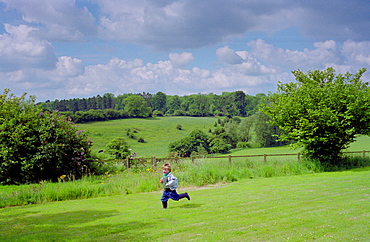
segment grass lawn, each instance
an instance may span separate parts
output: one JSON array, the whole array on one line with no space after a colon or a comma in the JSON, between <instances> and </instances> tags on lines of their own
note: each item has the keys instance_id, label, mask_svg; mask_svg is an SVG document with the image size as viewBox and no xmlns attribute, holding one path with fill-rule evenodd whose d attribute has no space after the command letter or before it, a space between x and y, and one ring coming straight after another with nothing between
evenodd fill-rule
<instances>
[{"instance_id":1,"label":"grass lawn","mask_svg":"<svg viewBox=\"0 0 370 242\"><path fill-rule=\"evenodd\" d=\"M278 241L370 241L370 168L363 168L351 171L313 174L307 175L243 180L233 183L209 186L201 188L179 188L179 192L189 191L192 201L182 200L178 202L170 201L168 210L161 209L160 198L161 192L146 193L80 200L67 201L0 209L0 241L143 241Z\"/></svg>"}]
</instances>

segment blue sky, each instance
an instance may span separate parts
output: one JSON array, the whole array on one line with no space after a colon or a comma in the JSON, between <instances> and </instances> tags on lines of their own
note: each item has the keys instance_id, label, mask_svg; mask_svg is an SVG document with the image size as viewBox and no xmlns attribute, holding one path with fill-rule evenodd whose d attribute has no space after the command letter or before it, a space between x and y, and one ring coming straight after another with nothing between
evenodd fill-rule
<instances>
[{"instance_id":1,"label":"blue sky","mask_svg":"<svg viewBox=\"0 0 370 242\"><path fill-rule=\"evenodd\" d=\"M248 94L275 92L277 83L295 81L290 72L299 69L304 71L332 67L339 73L354 72L361 68L370 66L370 4L365 0L278 0L113 0L0 0L0 88L8 88L17 95L25 93L36 96L38 101L89 97L109 93L118 94L148 92L154 94L159 91L172 95L185 95L201 93L220 93L241 90ZM370 82L370 74L366 72L362 79Z\"/></svg>"}]
</instances>

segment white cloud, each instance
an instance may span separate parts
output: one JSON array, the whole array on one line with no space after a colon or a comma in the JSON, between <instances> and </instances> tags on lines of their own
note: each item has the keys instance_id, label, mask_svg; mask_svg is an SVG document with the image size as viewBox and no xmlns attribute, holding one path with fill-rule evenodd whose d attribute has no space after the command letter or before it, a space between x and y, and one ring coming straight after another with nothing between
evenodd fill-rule
<instances>
[{"instance_id":1,"label":"white cloud","mask_svg":"<svg viewBox=\"0 0 370 242\"><path fill-rule=\"evenodd\" d=\"M275 65L293 70L298 69L306 70L309 69L319 69L324 67L326 63L335 63L339 61L339 58L335 42L331 40L323 42L318 42L314 44L315 49L311 50L305 49L302 51L293 50L278 48L266 43L263 39L259 39L254 41L251 41L247 44L252 48L251 52L254 57L262 61L270 63Z\"/></svg>"},{"instance_id":2,"label":"white cloud","mask_svg":"<svg viewBox=\"0 0 370 242\"><path fill-rule=\"evenodd\" d=\"M227 64L241 64L243 61L242 57L239 55L233 50L228 47L230 46L226 46L216 50L216 54L218 57L219 61L220 61Z\"/></svg>"},{"instance_id":3,"label":"white cloud","mask_svg":"<svg viewBox=\"0 0 370 242\"><path fill-rule=\"evenodd\" d=\"M368 13L370 9L370 5L363 3L358 3L362 8L355 8L353 4L343 0L339 0L334 4L325 1L317 2L288 0L284 1L271 1L267 0L249 1L230 0L226 1L217 0L209 1L178 1L174 0L162 1L154 1L142 0L133 2L129 0L116 1L94 0L100 7L102 15L100 19L101 35L105 38L116 40L139 43L159 49L190 48L197 48L224 41L231 37L240 36L249 32L260 31L271 34L283 29L291 27L300 29L307 36L322 41L336 38L343 39L354 38L358 40L368 39L370 35L365 29L369 29Z\"/></svg>"},{"instance_id":4,"label":"white cloud","mask_svg":"<svg viewBox=\"0 0 370 242\"><path fill-rule=\"evenodd\" d=\"M0 35L0 71L12 72L24 68L31 68L50 69L55 67L57 59L54 53L54 48L49 42L42 40L33 37L32 32L37 29L32 28L25 25L13 26L6 24L4 26L7 33Z\"/></svg>"},{"instance_id":5,"label":"white cloud","mask_svg":"<svg viewBox=\"0 0 370 242\"><path fill-rule=\"evenodd\" d=\"M27 23L38 26L35 31L37 35L42 36L46 39L51 40L64 40L73 41L80 40L86 36L97 35L97 28L95 24L95 19L86 7L80 8L76 6L76 0L31 0L33 1L26 0L2 0L6 5L8 10L14 9L20 12L24 21Z\"/></svg>"},{"instance_id":6,"label":"white cloud","mask_svg":"<svg viewBox=\"0 0 370 242\"><path fill-rule=\"evenodd\" d=\"M184 67L191 63L194 59L193 54L188 52L184 52L180 54L178 53L171 53L170 52L169 57L171 61L175 67Z\"/></svg>"},{"instance_id":7,"label":"white cloud","mask_svg":"<svg viewBox=\"0 0 370 242\"><path fill-rule=\"evenodd\" d=\"M360 65L370 66L370 41L357 42L351 41L347 41L343 44L342 49L342 53L347 57L350 62L356 62Z\"/></svg>"}]
</instances>

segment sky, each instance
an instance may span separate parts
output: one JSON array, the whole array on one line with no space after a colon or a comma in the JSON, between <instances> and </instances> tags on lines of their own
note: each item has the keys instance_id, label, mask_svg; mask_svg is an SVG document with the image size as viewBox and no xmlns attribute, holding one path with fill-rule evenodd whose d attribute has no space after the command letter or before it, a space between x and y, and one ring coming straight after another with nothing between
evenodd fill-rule
<instances>
[{"instance_id":1,"label":"sky","mask_svg":"<svg viewBox=\"0 0 370 242\"><path fill-rule=\"evenodd\" d=\"M162 92L168 95L186 95L204 93L220 94L224 92L243 91L248 95L275 92L279 82L284 83L295 81L291 71L321 70L332 66L338 73L355 73L361 68L369 69L363 76L363 81L370 81L370 4L368 0L179 0L0 0L0 85L1 91L6 88L19 97L24 93L36 96L38 101L84 98L111 93L116 96L127 93Z\"/></svg>"}]
</instances>

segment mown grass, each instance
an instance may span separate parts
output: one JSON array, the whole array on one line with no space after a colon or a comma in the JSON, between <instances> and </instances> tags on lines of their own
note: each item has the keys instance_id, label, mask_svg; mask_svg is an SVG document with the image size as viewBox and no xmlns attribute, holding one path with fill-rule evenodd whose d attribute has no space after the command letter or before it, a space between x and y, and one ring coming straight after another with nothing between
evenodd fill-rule
<instances>
[{"instance_id":1,"label":"mown grass","mask_svg":"<svg viewBox=\"0 0 370 242\"><path fill-rule=\"evenodd\" d=\"M370 169L358 169L353 171L311 174L295 176L277 177L265 179L246 179L232 183L207 186L200 189L180 187L179 192L188 191L192 201L182 200L178 202L170 201L168 210L161 209L160 199L161 191L155 192L80 200L67 201L20 207L1 208L0 213L0 241L132 241L368 241L370 237L369 223L370 187Z\"/></svg>"},{"instance_id":2,"label":"mown grass","mask_svg":"<svg viewBox=\"0 0 370 242\"><path fill-rule=\"evenodd\" d=\"M37 184L17 186L0 186L0 208L11 206L18 206L68 200L81 199L147 192L158 191L162 187L158 180L162 175L161 163L158 163L156 167L147 166L143 167L137 167L127 170L114 171L114 166L110 166L110 171L106 171L103 176L87 176L79 180L71 180L67 177L60 178L58 183L47 182L47 181ZM318 164L307 160L282 159L263 162L256 160L248 160L244 158L233 159L232 163L228 163L228 159L217 159L207 158L209 159L183 160L177 163L172 163L173 171L181 182L181 185L187 187L199 187L211 184L236 182L245 179L265 178L306 174L323 172L324 169ZM348 167L363 167L370 166L370 159L355 157L349 159ZM121 167L123 164L117 164Z\"/></svg>"}]
</instances>

